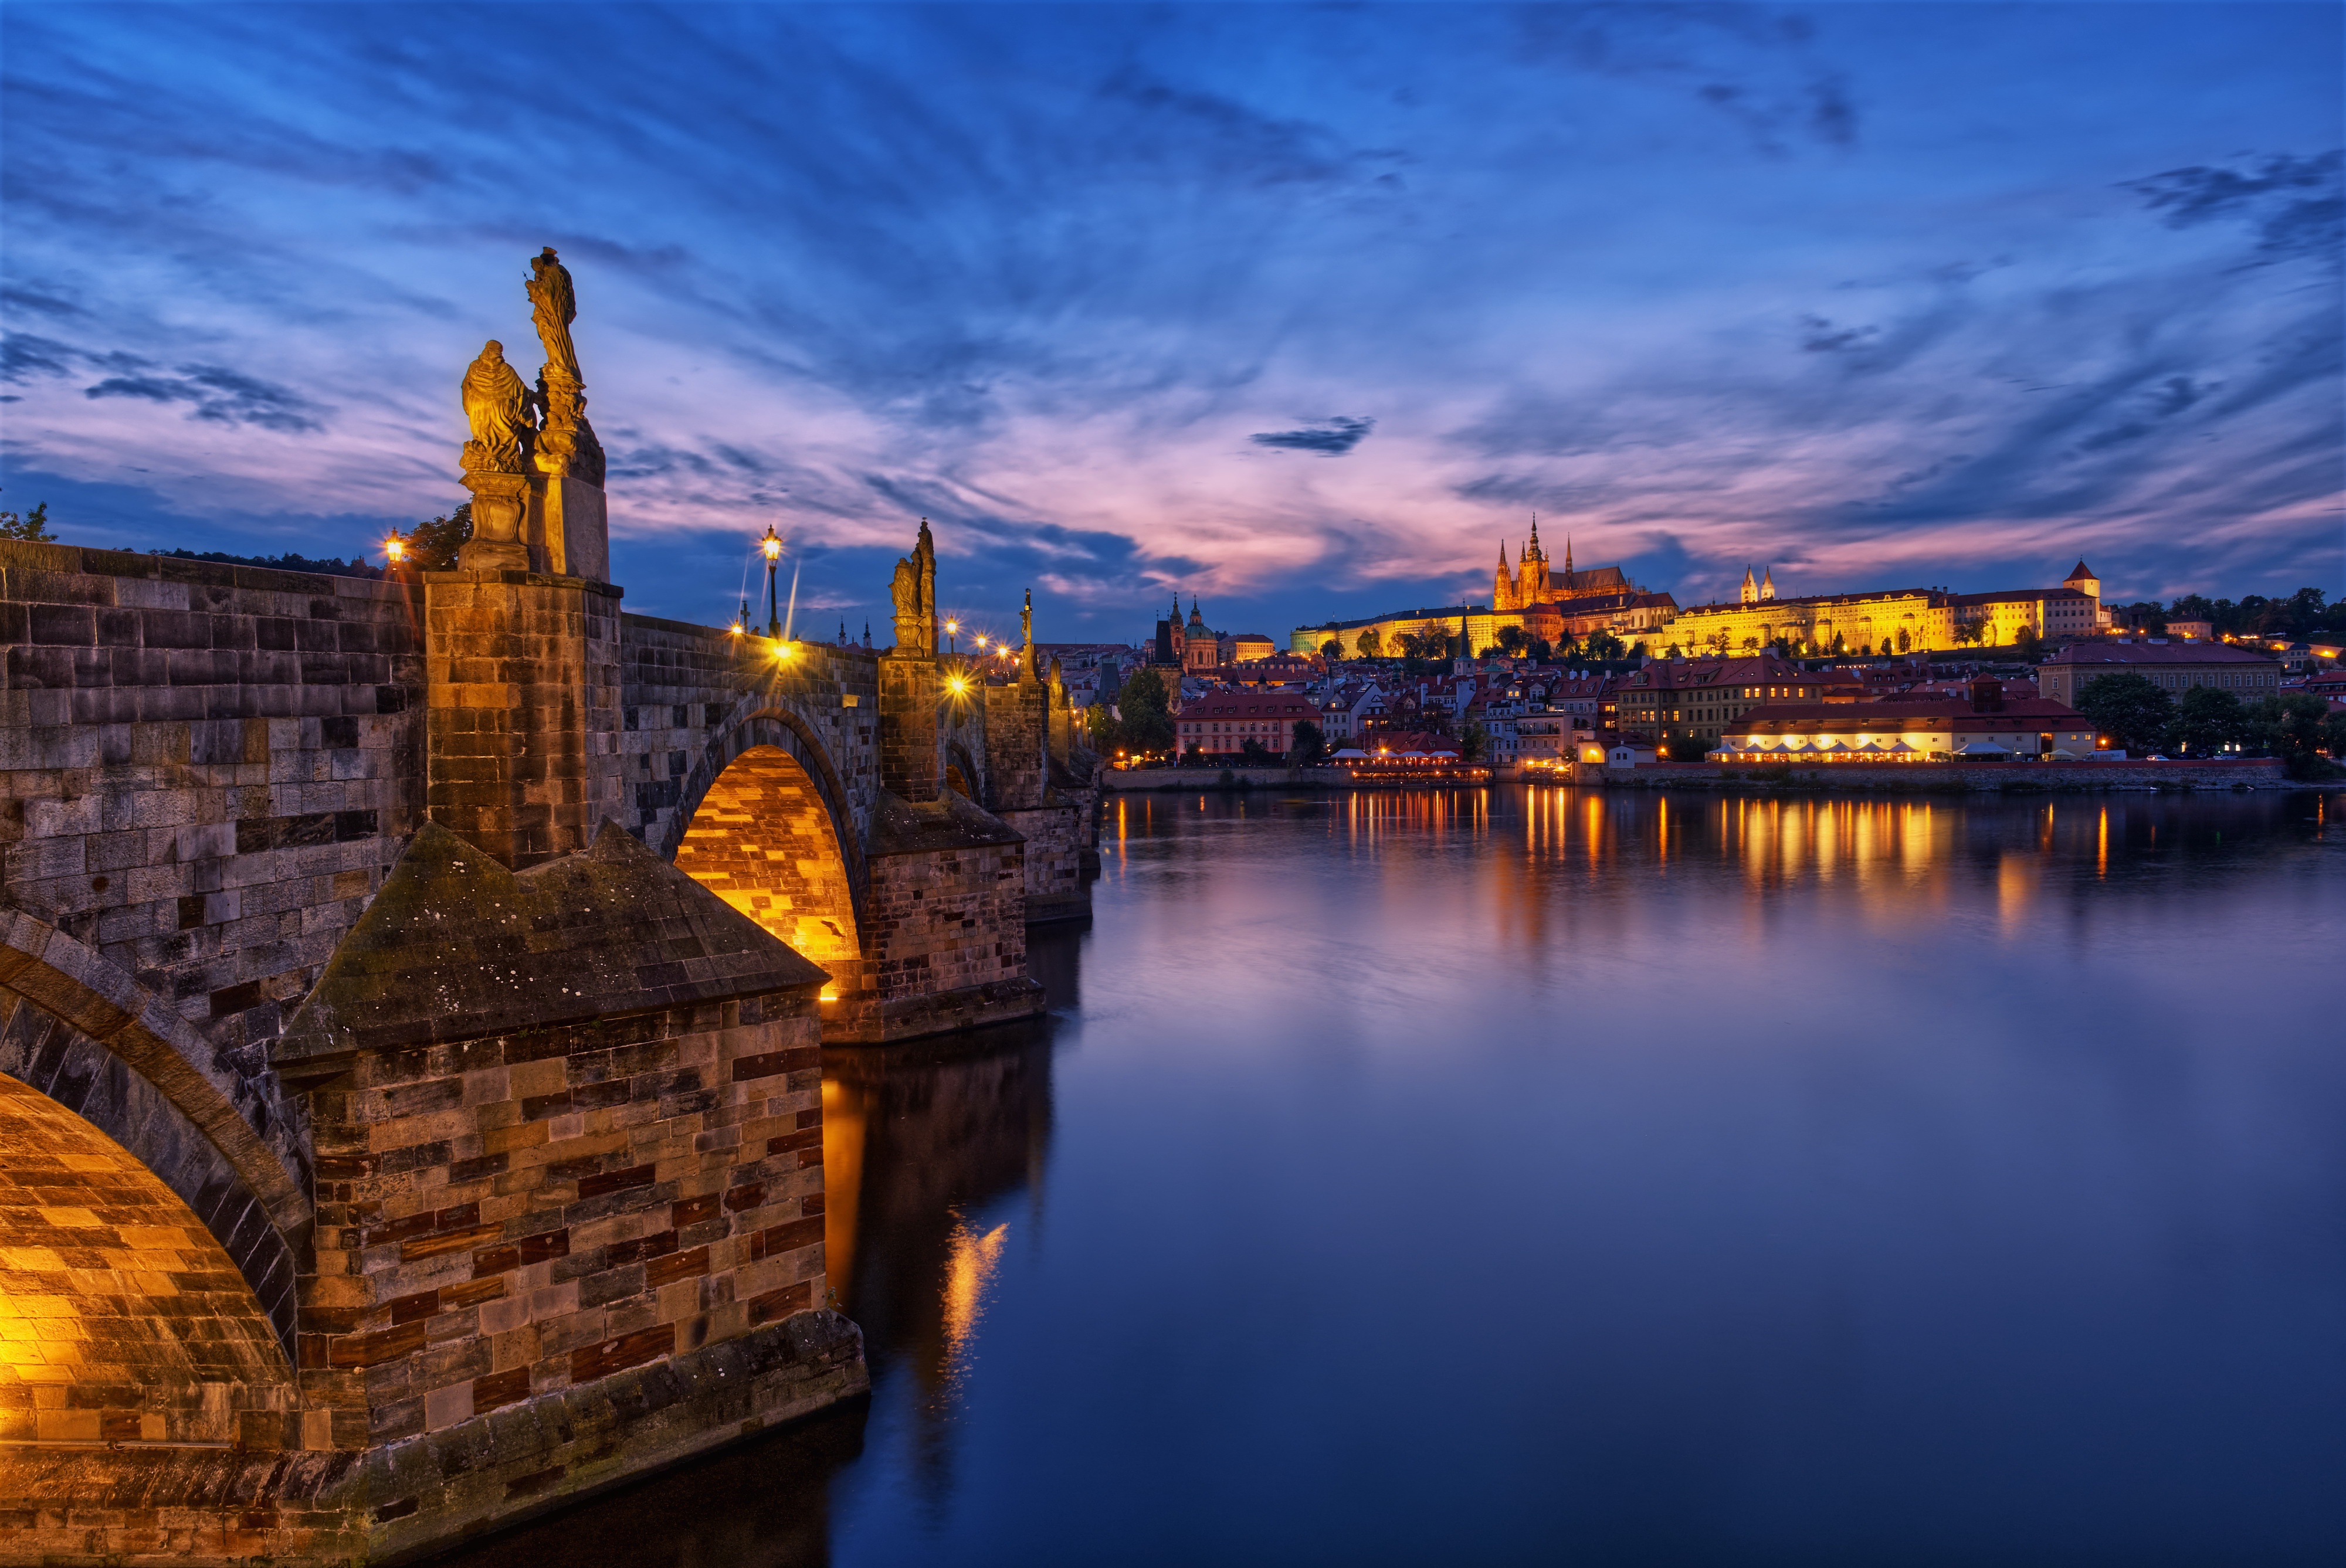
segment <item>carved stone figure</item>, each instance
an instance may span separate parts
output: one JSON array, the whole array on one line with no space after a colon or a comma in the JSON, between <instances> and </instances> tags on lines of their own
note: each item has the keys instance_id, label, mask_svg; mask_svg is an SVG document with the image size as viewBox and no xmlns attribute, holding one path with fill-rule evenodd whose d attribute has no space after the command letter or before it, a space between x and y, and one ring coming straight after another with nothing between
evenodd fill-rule
<instances>
[{"instance_id":1,"label":"carved stone figure","mask_svg":"<svg viewBox=\"0 0 2346 1568\"><path fill-rule=\"evenodd\" d=\"M928 645L925 619L921 613L920 571L912 560L899 557L890 584L895 620L895 643L897 653L924 656L933 651Z\"/></svg>"},{"instance_id":2,"label":"carved stone figure","mask_svg":"<svg viewBox=\"0 0 2346 1568\"><path fill-rule=\"evenodd\" d=\"M525 283L533 304L534 321L546 352L548 375L556 379L566 378L576 385L583 385L569 328L576 314L575 294L571 277L552 247L546 247L531 261L532 277Z\"/></svg>"},{"instance_id":3,"label":"carved stone figure","mask_svg":"<svg viewBox=\"0 0 2346 1568\"><path fill-rule=\"evenodd\" d=\"M490 340L462 378L461 397L472 433L463 449L461 466L464 472L525 473L535 433L530 419L528 389L504 357L501 341Z\"/></svg>"}]
</instances>

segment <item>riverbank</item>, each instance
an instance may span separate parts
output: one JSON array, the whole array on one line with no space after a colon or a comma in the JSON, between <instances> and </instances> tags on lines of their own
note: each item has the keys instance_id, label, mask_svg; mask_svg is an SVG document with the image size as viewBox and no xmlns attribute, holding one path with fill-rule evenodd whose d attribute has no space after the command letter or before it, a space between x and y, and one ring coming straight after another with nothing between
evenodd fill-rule
<instances>
[{"instance_id":1,"label":"riverbank","mask_svg":"<svg viewBox=\"0 0 2346 1568\"><path fill-rule=\"evenodd\" d=\"M1880 794L2087 793L2147 790L2201 791L2283 788L2346 791L2346 779L2291 779L2277 759L2185 761L1847 764L1773 767L1658 763L1622 768L1581 763L1566 771L1495 779L1484 769L1358 774L1340 767L1104 770L1104 786L1110 792L1209 792L1272 789L1305 790L1479 786L1493 782L1564 784L1633 789L1670 789Z\"/></svg>"},{"instance_id":2,"label":"riverbank","mask_svg":"<svg viewBox=\"0 0 2346 1568\"><path fill-rule=\"evenodd\" d=\"M1176 768L1143 769L1104 769L1100 776L1108 792L1186 792L1264 789L1341 789L1480 786L1492 782L1491 769L1481 768L1411 769L1387 769L1354 770L1338 767L1271 767L1227 769Z\"/></svg>"}]
</instances>

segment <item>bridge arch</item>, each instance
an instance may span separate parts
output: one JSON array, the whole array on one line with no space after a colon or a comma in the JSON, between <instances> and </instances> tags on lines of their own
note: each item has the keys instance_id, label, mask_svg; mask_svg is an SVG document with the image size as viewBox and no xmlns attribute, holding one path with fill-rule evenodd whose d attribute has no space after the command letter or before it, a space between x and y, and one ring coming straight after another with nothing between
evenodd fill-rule
<instances>
[{"instance_id":1,"label":"bridge arch","mask_svg":"<svg viewBox=\"0 0 2346 1568\"><path fill-rule=\"evenodd\" d=\"M291 1364L273 1324L226 1250L184 1201L139 1159L60 1104L11 1076L0 1078L0 1440L51 1445L174 1444L282 1447L289 1436L287 1416L298 1403Z\"/></svg>"},{"instance_id":2,"label":"bridge arch","mask_svg":"<svg viewBox=\"0 0 2346 1568\"><path fill-rule=\"evenodd\" d=\"M297 1131L271 1105L238 1105L235 1085L205 1066L213 1054L182 1018L113 965L76 942L20 911L0 911L0 1082L36 1093L105 1136L189 1210L236 1268L284 1347L294 1343L298 1266L309 1244L311 1216L300 1162L288 1146Z\"/></svg>"},{"instance_id":3,"label":"bridge arch","mask_svg":"<svg viewBox=\"0 0 2346 1568\"><path fill-rule=\"evenodd\" d=\"M792 714L770 712L751 716L710 747L699 765L711 775L686 795L672 855L677 867L832 975L823 1000L836 1002L862 990L868 875L859 835L831 760Z\"/></svg>"}]
</instances>

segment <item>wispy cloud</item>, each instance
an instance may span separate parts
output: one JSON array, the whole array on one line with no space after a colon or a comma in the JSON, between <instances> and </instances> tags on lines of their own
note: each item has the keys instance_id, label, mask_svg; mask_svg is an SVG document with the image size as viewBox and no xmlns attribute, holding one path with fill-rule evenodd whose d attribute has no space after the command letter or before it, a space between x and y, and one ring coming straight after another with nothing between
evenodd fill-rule
<instances>
[{"instance_id":1,"label":"wispy cloud","mask_svg":"<svg viewBox=\"0 0 2346 1568\"><path fill-rule=\"evenodd\" d=\"M2076 547L2127 593L2339 574L2339 18L2323 8L1830 8L1807 15L1745 6L939 9L578 7L550 33L536 10L362 5L311 9L20 7L9 14L0 377L9 382L0 484L53 485L60 524L121 543L319 548L454 504L462 368L492 335L526 361L525 257L551 242L574 267L591 412L609 451L616 557L632 606L720 617L739 594L738 541L774 523L805 546L805 603L882 613L887 562L926 513L964 603L1048 583L1069 626L1137 633L1177 585L1265 627L1486 583L1491 544L1535 509L1588 561L1618 558L1697 594L1772 558L1825 583L2039 575ZM513 90L519 60L569 85L561 95Z\"/></svg>"},{"instance_id":2,"label":"wispy cloud","mask_svg":"<svg viewBox=\"0 0 2346 1568\"><path fill-rule=\"evenodd\" d=\"M1254 444L1269 448L1309 452L1326 456L1341 456L1352 452L1375 427L1374 418L1340 416L1311 423L1303 428L1251 433L1248 439Z\"/></svg>"}]
</instances>

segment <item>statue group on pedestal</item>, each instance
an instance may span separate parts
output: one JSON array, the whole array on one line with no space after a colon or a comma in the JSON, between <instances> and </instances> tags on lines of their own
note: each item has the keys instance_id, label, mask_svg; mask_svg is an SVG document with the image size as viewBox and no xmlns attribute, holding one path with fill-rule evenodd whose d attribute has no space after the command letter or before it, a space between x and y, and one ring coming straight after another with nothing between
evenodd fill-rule
<instances>
[{"instance_id":1,"label":"statue group on pedestal","mask_svg":"<svg viewBox=\"0 0 2346 1568\"><path fill-rule=\"evenodd\" d=\"M534 390L525 384L505 359L502 341L490 339L462 379L461 395L471 433L460 457L464 481L474 494L474 539L493 549L472 553L484 565L515 565L509 557L519 552L518 530L529 474L574 478L600 488L605 477L605 455L585 413L586 401L570 326L576 314L573 280L553 248L547 246L531 262L531 276L524 280L546 359Z\"/></svg>"}]
</instances>

